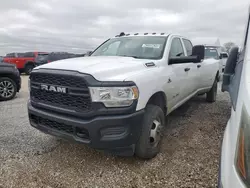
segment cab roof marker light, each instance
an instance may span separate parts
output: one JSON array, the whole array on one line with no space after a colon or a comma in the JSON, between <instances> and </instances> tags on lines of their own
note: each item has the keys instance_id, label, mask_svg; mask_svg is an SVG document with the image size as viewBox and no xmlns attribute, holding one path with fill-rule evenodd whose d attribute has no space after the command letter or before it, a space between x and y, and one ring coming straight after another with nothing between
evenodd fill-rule
<instances>
[{"instance_id":1,"label":"cab roof marker light","mask_svg":"<svg viewBox=\"0 0 250 188\"><path fill-rule=\"evenodd\" d=\"M144 33L144 35L148 35L148 33Z\"/></svg>"},{"instance_id":2,"label":"cab roof marker light","mask_svg":"<svg viewBox=\"0 0 250 188\"><path fill-rule=\"evenodd\" d=\"M164 35L166 33L161 33L161 35Z\"/></svg>"},{"instance_id":3,"label":"cab roof marker light","mask_svg":"<svg viewBox=\"0 0 250 188\"><path fill-rule=\"evenodd\" d=\"M138 35L140 33L136 33L133 35Z\"/></svg>"},{"instance_id":4,"label":"cab roof marker light","mask_svg":"<svg viewBox=\"0 0 250 188\"><path fill-rule=\"evenodd\" d=\"M155 32L151 34L153 35L157 34L155 33Z\"/></svg>"},{"instance_id":5,"label":"cab roof marker light","mask_svg":"<svg viewBox=\"0 0 250 188\"><path fill-rule=\"evenodd\" d=\"M122 32L121 31L120 36L125 36L125 34L126 33Z\"/></svg>"}]
</instances>

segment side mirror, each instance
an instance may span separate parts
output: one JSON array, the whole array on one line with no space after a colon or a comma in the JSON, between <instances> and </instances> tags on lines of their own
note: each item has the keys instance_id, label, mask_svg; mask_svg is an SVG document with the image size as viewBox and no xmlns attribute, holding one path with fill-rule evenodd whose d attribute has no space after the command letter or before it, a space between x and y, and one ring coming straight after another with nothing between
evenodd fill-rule
<instances>
[{"instance_id":1,"label":"side mirror","mask_svg":"<svg viewBox=\"0 0 250 188\"><path fill-rule=\"evenodd\" d=\"M224 71L223 77L222 88L222 92L227 91L229 91L229 87L231 78L235 72L235 69L238 57L239 52L239 48L237 47L233 47L231 50L228 58L226 64Z\"/></svg>"},{"instance_id":2,"label":"side mirror","mask_svg":"<svg viewBox=\"0 0 250 188\"><path fill-rule=\"evenodd\" d=\"M196 57L198 56L189 56L179 57L175 56L177 57L171 57L169 60L169 64L177 64L188 63L192 62L195 63L200 62L198 58Z\"/></svg>"},{"instance_id":3,"label":"side mirror","mask_svg":"<svg viewBox=\"0 0 250 188\"><path fill-rule=\"evenodd\" d=\"M221 53L219 56L219 59L223 59L223 55Z\"/></svg>"},{"instance_id":4,"label":"side mirror","mask_svg":"<svg viewBox=\"0 0 250 188\"><path fill-rule=\"evenodd\" d=\"M203 45L195 45L197 46L193 46L192 52L192 56L197 56L198 62L202 62L200 61L203 60L205 56L205 46Z\"/></svg>"},{"instance_id":5,"label":"side mirror","mask_svg":"<svg viewBox=\"0 0 250 188\"><path fill-rule=\"evenodd\" d=\"M197 45L193 47L192 51L192 55L190 56L185 56L181 57L175 56L177 57L171 57L169 60L169 64L175 64L190 63L190 62L197 63L201 62L205 55L205 47L202 45Z\"/></svg>"}]
</instances>

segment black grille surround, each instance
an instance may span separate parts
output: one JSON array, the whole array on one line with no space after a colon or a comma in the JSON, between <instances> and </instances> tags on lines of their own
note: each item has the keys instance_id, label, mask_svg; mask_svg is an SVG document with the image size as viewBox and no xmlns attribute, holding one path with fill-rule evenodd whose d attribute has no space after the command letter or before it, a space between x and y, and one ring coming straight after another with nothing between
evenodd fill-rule
<instances>
[{"instance_id":1,"label":"black grille surround","mask_svg":"<svg viewBox=\"0 0 250 188\"><path fill-rule=\"evenodd\" d=\"M74 71L70 71L39 68L41 69L35 69L31 72L30 77L30 97L31 105L36 108L56 113L63 114L70 116L78 117L86 119L90 119L96 116L130 114L136 112L137 100L134 101L132 105L128 107L114 108L106 108L102 103L92 102L90 93L88 87L108 87L135 86L135 83L130 81L106 81L102 82L97 80L92 76L88 74L85 74ZM63 87L67 88L67 93L55 92L51 91L41 90L41 85L44 84L50 86Z\"/></svg>"},{"instance_id":2,"label":"black grille surround","mask_svg":"<svg viewBox=\"0 0 250 188\"><path fill-rule=\"evenodd\" d=\"M61 108L66 108L66 109L78 112L86 112L91 110L91 97L87 86L83 77L81 77L74 75L55 74L41 73L35 73L30 76L31 91L30 92L31 100L38 103L41 103ZM43 90L41 88L42 85L51 86L61 87L66 88L67 93Z\"/></svg>"}]
</instances>

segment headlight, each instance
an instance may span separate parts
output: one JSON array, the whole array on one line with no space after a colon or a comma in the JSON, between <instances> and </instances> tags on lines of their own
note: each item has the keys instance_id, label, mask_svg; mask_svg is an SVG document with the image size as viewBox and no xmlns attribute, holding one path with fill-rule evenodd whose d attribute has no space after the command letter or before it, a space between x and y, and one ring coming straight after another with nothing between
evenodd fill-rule
<instances>
[{"instance_id":1,"label":"headlight","mask_svg":"<svg viewBox=\"0 0 250 188\"><path fill-rule=\"evenodd\" d=\"M134 100L138 99L139 95L138 88L135 86L131 86L133 87L89 87L93 103L94 102L101 102L107 107L123 107L130 106L133 102Z\"/></svg>"},{"instance_id":2,"label":"headlight","mask_svg":"<svg viewBox=\"0 0 250 188\"><path fill-rule=\"evenodd\" d=\"M249 185L250 185L250 116L249 116L247 111L246 108L243 108L242 113L240 125L238 140L236 155L236 165L235 165L238 172L238 173L243 181Z\"/></svg>"}]
</instances>

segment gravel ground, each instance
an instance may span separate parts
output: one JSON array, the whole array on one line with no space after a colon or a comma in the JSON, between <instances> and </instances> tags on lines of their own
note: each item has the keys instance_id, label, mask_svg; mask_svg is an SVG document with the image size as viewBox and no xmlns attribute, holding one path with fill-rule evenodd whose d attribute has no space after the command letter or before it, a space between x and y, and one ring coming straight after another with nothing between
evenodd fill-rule
<instances>
[{"instance_id":1,"label":"gravel ground","mask_svg":"<svg viewBox=\"0 0 250 188\"><path fill-rule=\"evenodd\" d=\"M0 103L0 188L16 187L21 188L37 187L50 188L83 187L94 188L98 187L109 188L129 187L133 188L142 187L176 187L180 188L185 187L216 187L217 179L220 148L221 141L224 128L230 115L229 95L219 92L217 102L212 104L206 103L204 96L194 98L174 112L167 119L168 125L164 137L162 151L157 157L151 160L144 161L134 157L127 158L117 157L101 152L96 151L84 145L73 143L43 134L33 128L29 125L27 117L26 102L28 97L27 84L27 77L23 76L23 86L22 90L14 100Z\"/></svg>"}]
</instances>

